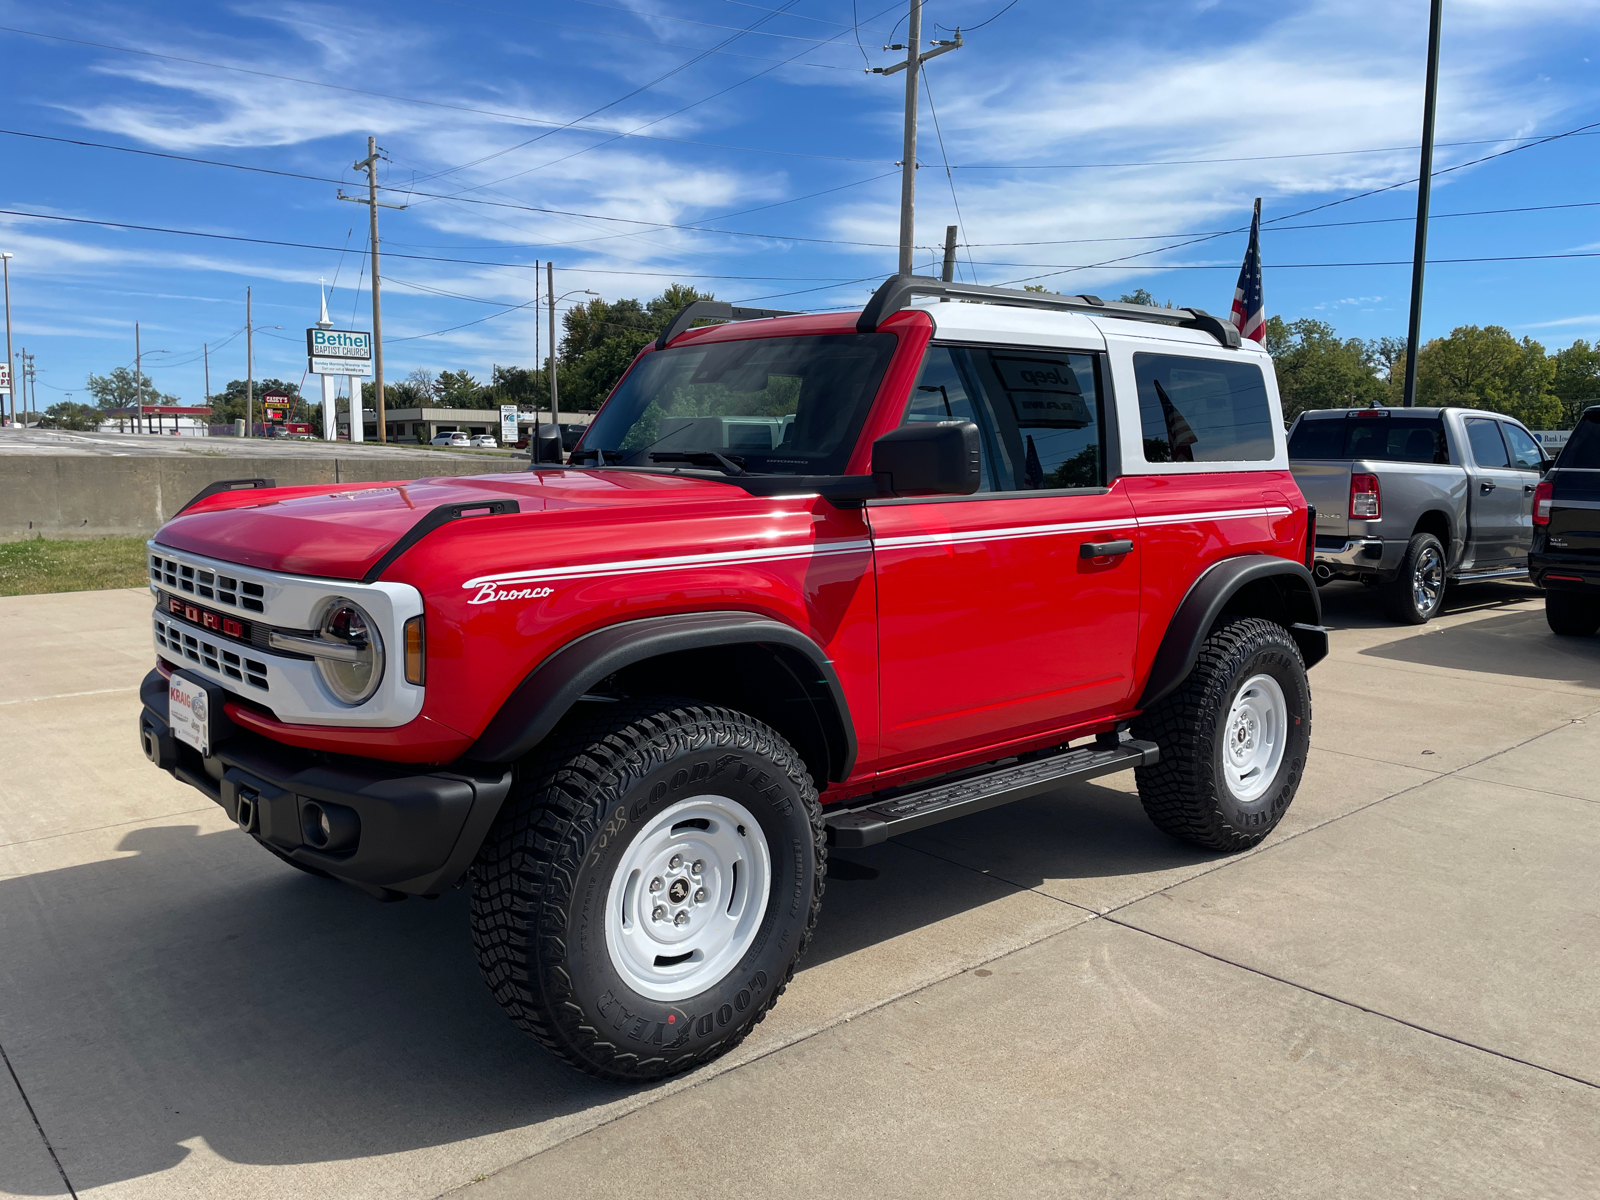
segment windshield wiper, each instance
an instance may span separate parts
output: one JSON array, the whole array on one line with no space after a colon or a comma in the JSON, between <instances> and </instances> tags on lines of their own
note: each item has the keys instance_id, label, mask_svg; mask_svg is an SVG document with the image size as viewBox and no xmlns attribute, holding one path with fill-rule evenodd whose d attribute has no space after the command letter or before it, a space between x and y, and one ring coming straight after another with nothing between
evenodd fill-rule
<instances>
[{"instance_id":1,"label":"windshield wiper","mask_svg":"<svg viewBox=\"0 0 1600 1200\"><path fill-rule=\"evenodd\" d=\"M744 459L724 455L715 451L696 451L694 452L650 452L649 459L655 462L684 462L695 466L716 467L728 476L740 476L746 474Z\"/></svg>"}]
</instances>

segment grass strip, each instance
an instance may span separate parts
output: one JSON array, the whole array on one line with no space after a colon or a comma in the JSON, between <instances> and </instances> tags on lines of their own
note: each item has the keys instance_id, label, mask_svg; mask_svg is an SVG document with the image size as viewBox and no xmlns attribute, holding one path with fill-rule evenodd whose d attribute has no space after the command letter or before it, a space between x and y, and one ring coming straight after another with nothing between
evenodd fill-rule
<instances>
[{"instance_id":1,"label":"grass strip","mask_svg":"<svg viewBox=\"0 0 1600 1200\"><path fill-rule=\"evenodd\" d=\"M0 596L9 596L139 587L148 583L145 539L120 537L86 540L54 540L42 537L0 544Z\"/></svg>"}]
</instances>

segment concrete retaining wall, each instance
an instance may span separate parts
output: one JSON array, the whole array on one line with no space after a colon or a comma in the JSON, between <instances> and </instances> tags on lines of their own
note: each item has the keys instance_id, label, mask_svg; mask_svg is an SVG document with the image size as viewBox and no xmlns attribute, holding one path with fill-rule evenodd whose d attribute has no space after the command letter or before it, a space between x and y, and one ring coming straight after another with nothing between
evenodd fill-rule
<instances>
[{"instance_id":1,"label":"concrete retaining wall","mask_svg":"<svg viewBox=\"0 0 1600 1200\"><path fill-rule=\"evenodd\" d=\"M471 460L452 456L426 459L330 457L0 455L0 542L35 537L85 539L112 536L149 537L178 509L206 485L217 480L258 477L271 478L280 486L403 480L426 477L518 472L526 468L526 459Z\"/></svg>"}]
</instances>

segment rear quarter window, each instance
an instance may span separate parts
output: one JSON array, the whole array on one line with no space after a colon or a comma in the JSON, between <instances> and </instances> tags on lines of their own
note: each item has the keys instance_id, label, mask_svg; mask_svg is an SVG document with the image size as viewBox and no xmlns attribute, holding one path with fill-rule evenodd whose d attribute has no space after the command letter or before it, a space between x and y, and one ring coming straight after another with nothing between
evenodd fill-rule
<instances>
[{"instance_id":1,"label":"rear quarter window","mask_svg":"<svg viewBox=\"0 0 1600 1200\"><path fill-rule=\"evenodd\" d=\"M1585 469L1600 469L1600 409L1592 409L1587 411L1577 424L1570 438L1561 451L1556 463L1558 467Z\"/></svg>"},{"instance_id":2,"label":"rear quarter window","mask_svg":"<svg viewBox=\"0 0 1600 1200\"><path fill-rule=\"evenodd\" d=\"M1288 450L1291 458L1312 459L1337 459L1343 457L1345 436L1345 417L1335 418L1304 418L1299 422L1290 438Z\"/></svg>"},{"instance_id":3,"label":"rear quarter window","mask_svg":"<svg viewBox=\"0 0 1600 1200\"><path fill-rule=\"evenodd\" d=\"M1273 419L1264 377L1258 364L1174 355L1136 353L1133 357L1137 385L1145 461L1152 463L1185 463L1267 461L1274 457Z\"/></svg>"}]
</instances>

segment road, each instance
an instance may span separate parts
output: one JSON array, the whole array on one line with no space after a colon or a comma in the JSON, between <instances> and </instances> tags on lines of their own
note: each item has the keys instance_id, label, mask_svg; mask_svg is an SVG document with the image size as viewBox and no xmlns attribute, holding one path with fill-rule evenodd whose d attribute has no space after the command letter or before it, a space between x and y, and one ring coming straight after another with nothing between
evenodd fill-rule
<instances>
[{"instance_id":1,"label":"road","mask_svg":"<svg viewBox=\"0 0 1600 1200\"><path fill-rule=\"evenodd\" d=\"M527 459L527 453L508 450L470 450L394 444L307 441L273 438L191 437L13 428L0 428L0 455L180 456L185 455L303 458L316 458L330 455L404 459L435 458L440 454Z\"/></svg>"},{"instance_id":2,"label":"road","mask_svg":"<svg viewBox=\"0 0 1600 1200\"><path fill-rule=\"evenodd\" d=\"M780 1005L735 1054L683 1080L635 1091L599 1084L556 1064L503 1018L476 975L462 894L389 906L279 865L202 798L146 765L135 746L135 685L151 660L146 594L115 592L0 599L0 626L9 633L0 753L0 1043L15 1079L0 1069L0 1193L118 1197L463 1197L775 1196L1591 1197L1600 1193L1600 889L1600 640L1556 641L1525 584L1454 588L1444 616L1422 629L1388 627L1358 584L1325 592L1334 651L1314 672L1314 747L1303 786L1282 827L1256 851L1227 858L1166 840L1145 822L1128 777L1110 777L833 859L818 940Z\"/></svg>"}]
</instances>

